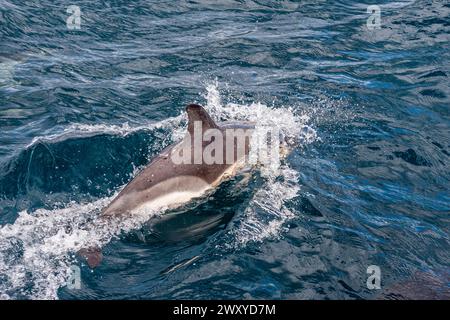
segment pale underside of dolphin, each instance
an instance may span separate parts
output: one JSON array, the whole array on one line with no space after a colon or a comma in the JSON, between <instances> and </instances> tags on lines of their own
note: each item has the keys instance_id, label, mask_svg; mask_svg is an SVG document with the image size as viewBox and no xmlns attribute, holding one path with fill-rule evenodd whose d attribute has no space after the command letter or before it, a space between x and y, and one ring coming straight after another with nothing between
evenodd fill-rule
<instances>
[{"instance_id":1,"label":"pale underside of dolphin","mask_svg":"<svg viewBox=\"0 0 450 320\"><path fill-rule=\"evenodd\" d=\"M255 125L250 122L226 122L218 124L214 122L204 108L199 105L191 104L186 107L188 118L188 129L184 139L166 148L151 161L149 165L134 178L100 214L103 219L138 214L145 214L178 207L192 200L203 196L244 167L250 151L250 139ZM223 139L221 144L223 149L223 158L215 163L208 164L204 162L196 163L194 158L199 146L201 153L218 138ZM102 260L101 251L97 248L81 249L79 252L87 261L90 267L96 267ZM210 139L203 139L200 145L196 142L199 123L203 134L213 131L220 135ZM190 156L186 164L174 161L174 154L184 154L186 148L191 148ZM235 134L228 135L230 131Z\"/></svg>"}]
</instances>

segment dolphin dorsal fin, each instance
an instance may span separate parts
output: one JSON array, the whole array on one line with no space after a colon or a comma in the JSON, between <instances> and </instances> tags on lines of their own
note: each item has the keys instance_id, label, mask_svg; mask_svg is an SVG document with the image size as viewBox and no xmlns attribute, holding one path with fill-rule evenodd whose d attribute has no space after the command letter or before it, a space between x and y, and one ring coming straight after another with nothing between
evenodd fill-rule
<instances>
[{"instance_id":1,"label":"dolphin dorsal fin","mask_svg":"<svg viewBox=\"0 0 450 320\"><path fill-rule=\"evenodd\" d=\"M191 104L186 107L186 109L188 116L188 132L192 135L194 131L194 122L199 121L203 122L202 123L202 131L214 128L218 128L217 124L214 121L202 106L195 104Z\"/></svg>"}]
</instances>

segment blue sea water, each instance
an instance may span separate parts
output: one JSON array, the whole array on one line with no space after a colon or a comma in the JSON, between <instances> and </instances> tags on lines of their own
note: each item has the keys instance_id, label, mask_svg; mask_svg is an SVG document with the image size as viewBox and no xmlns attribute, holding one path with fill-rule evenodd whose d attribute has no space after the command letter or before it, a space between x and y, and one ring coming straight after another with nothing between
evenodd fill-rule
<instances>
[{"instance_id":1,"label":"blue sea water","mask_svg":"<svg viewBox=\"0 0 450 320\"><path fill-rule=\"evenodd\" d=\"M450 181L449 62L450 3L443 1L308 1L240 0L34 1L0 0L0 299L319 299L436 298L449 297L450 269ZM246 184L240 176L221 185L215 193L175 212L162 212L146 221L129 221L113 229L97 224L96 215L161 149L179 138L185 129L184 105L194 102L204 104L216 120L240 120L258 116L261 121L275 123L299 142L277 171L255 170ZM105 260L93 271L74 254L81 244L101 243ZM381 290L369 290L367 268L373 264L381 270ZM71 13L66 11L71 4L80 7L80 29L69 29ZM75 265L80 268L81 288L66 286ZM380 20L370 20L369 4L380 6Z\"/></svg>"}]
</instances>

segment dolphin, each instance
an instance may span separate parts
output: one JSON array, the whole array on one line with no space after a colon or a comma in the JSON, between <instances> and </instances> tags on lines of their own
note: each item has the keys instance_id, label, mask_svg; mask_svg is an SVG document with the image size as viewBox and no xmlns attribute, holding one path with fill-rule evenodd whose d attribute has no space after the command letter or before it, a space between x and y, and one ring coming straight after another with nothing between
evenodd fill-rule
<instances>
[{"instance_id":1,"label":"dolphin","mask_svg":"<svg viewBox=\"0 0 450 320\"><path fill-rule=\"evenodd\" d=\"M201 105L191 104L186 107L188 118L188 132L181 141L168 147L152 160L148 166L134 178L102 212L101 216L114 216L128 214L137 214L152 210L156 211L166 208L172 209L180 206L195 198L201 197L217 186L226 179L234 175L245 165L249 150L250 139L255 125L249 122L229 122L217 125ZM215 159L204 159L205 153Z\"/></svg>"},{"instance_id":2,"label":"dolphin","mask_svg":"<svg viewBox=\"0 0 450 320\"><path fill-rule=\"evenodd\" d=\"M216 123L201 105L189 104L186 108L188 118L187 131L183 139L166 148L151 161L115 198L111 203L102 210L100 217L105 219L139 214L177 208L196 198L204 196L225 180L233 176L248 164L251 138L256 125L251 122L228 122ZM79 254L85 257L90 267L98 266L102 258L98 248L80 249Z\"/></svg>"}]
</instances>

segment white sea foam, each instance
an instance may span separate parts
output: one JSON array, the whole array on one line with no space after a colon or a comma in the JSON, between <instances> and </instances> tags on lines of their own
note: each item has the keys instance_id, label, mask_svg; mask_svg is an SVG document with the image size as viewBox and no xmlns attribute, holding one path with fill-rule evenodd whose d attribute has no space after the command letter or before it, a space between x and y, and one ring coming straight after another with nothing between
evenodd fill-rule
<instances>
[{"instance_id":1,"label":"white sea foam","mask_svg":"<svg viewBox=\"0 0 450 320\"><path fill-rule=\"evenodd\" d=\"M151 217L153 213L147 210L145 215L136 216L107 221L99 217L99 213L116 195L88 203L69 203L65 208L49 210L39 209L32 213L24 211L20 213L14 224L5 225L0 230L0 291L2 299L15 298L48 299L57 299L58 289L66 285L71 273L71 266L78 263L75 256L76 252L83 248L102 247L120 234L138 228Z\"/></svg>"},{"instance_id":2,"label":"white sea foam","mask_svg":"<svg viewBox=\"0 0 450 320\"><path fill-rule=\"evenodd\" d=\"M31 212L21 212L14 223L0 227L0 299L21 298L58 299L58 289L65 285L70 275L71 265L77 262L74 253L82 248L105 245L121 233L140 227L151 215L160 213L149 213L145 216L135 216L108 224L102 219L98 219L98 214L115 196L105 198L89 203L69 203L65 207L51 210L41 209ZM285 164L277 168L261 168L265 182L255 193L240 221L230 231L234 240L229 245L233 247L243 247L250 241L259 241L280 235L286 222L296 215L286 207L286 201L296 196L299 190L297 173ZM306 144L316 140L316 132L308 126L308 116L295 111L291 108L272 108L260 103L241 105L232 103L224 105L219 94L218 85L215 83L208 86L206 97L207 103L205 107L216 120L244 120L255 121L257 126L273 126L279 129L287 140L294 140L301 144ZM187 118L183 112L181 115L155 124L133 127L126 125L119 126L97 125L73 125L55 135L46 135L33 141L61 139L68 137L102 134L126 135L139 130L151 130L162 127L170 129L173 140L177 140L184 135Z\"/></svg>"}]
</instances>

